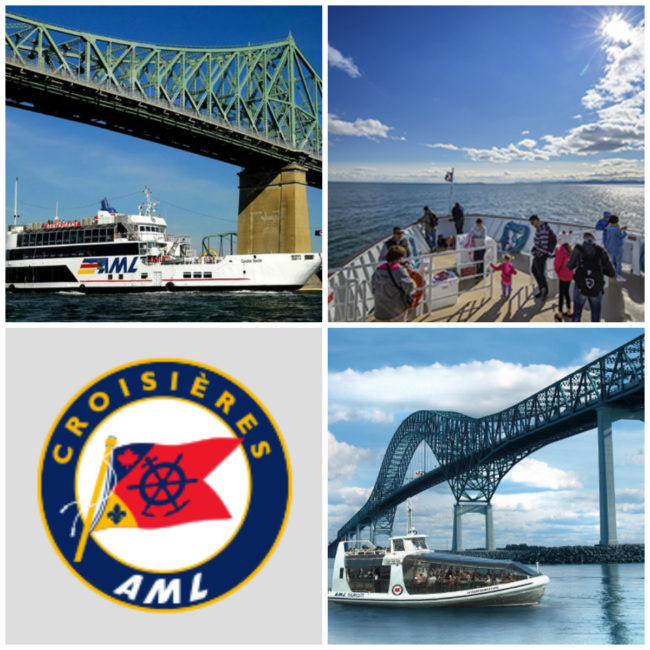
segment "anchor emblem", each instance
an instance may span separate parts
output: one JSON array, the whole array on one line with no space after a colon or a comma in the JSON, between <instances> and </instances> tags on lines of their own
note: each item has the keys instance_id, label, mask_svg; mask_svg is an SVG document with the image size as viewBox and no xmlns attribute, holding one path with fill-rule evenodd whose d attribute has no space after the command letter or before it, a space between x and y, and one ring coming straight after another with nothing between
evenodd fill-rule
<instances>
[{"instance_id":1,"label":"anchor emblem","mask_svg":"<svg viewBox=\"0 0 650 650\"><path fill-rule=\"evenodd\" d=\"M153 458L146 457L145 462L147 470L142 476L139 483L127 486L128 490L139 490L140 495L146 505L141 514L150 517L156 517L154 513L149 512L150 508L166 506L171 504L171 509L164 513L165 517L175 514L185 507L191 500L178 504L187 484L196 483L198 479L187 478L180 464L183 454L179 454L175 461L156 463L157 457Z\"/></svg>"}]
</instances>

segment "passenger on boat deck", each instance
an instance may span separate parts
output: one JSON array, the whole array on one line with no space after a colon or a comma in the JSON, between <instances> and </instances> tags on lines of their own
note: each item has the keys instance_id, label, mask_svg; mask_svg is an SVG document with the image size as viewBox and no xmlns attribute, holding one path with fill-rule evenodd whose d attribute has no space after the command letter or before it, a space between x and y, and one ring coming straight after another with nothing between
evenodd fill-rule
<instances>
[{"instance_id":1,"label":"passenger on boat deck","mask_svg":"<svg viewBox=\"0 0 650 650\"><path fill-rule=\"evenodd\" d=\"M456 236L452 235L446 238L442 235L438 235L437 247L440 249L455 248L456 244Z\"/></svg>"},{"instance_id":2,"label":"passenger on boat deck","mask_svg":"<svg viewBox=\"0 0 650 650\"><path fill-rule=\"evenodd\" d=\"M610 212L604 212L603 217L599 219L595 226L595 230L600 231L604 231L607 227L609 223L610 216Z\"/></svg>"},{"instance_id":3,"label":"passenger on boat deck","mask_svg":"<svg viewBox=\"0 0 650 650\"><path fill-rule=\"evenodd\" d=\"M436 236L438 224L438 217L428 206L424 206L424 214L417 222L422 225L424 230L424 235L431 253L435 250L437 243L437 238Z\"/></svg>"},{"instance_id":4,"label":"passenger on boat deck","mask_svg":"<svg viewBox=\"0 0 650 650\"><path fill-rule=\"evenodd\" d=\"M572 322L580 322L582 312L585 302L589 300L591 312L591 322L600 322L604 283L604 276L614 277L616 273L614 268L606 251L596 244L592 233L585 232L583 236L584 242L575 246L567 265L567 269L571 270L575 269L574 280L575 284L574 295L574 308Z\"/></svg>"},{"instance_id":5,"label":"passenger on boat deck","mask_svg":"<svg viewBox=\"0 0 650 650\"><path fill-rule=\"evenodd\" d=\"M511 262L512 257L508 254L504 254L502 264L498 265L490 264L493 270L501 272L501 278L502 298L505 299L510 297L512 288L512 278L517 272L514 266Z\"/></svg>"},{"instance_id":6,"label":"passenger on boat deck","mask_svg":"<svg viewBox=\"0 0 650 650\"><path fill-rule=\"evenodd\" d=\"M407 297L415 288L415 284L409 274L407 269L400 265L400 260L405 256L405 249L400 246L391 246L388 250L386 256L386 262L378 267L373 274L371 280L372 289L375 299L375 309L374 313L376 321L406 321L408 308Z\"/></svg>"},{"instance_id":7,"label":"passenger on boat deck","mask_svg":"<svg viewBox=\"0 0 650 650\"><path fill-rule=\"evenodd\" d=\"M626 226L620 227L617 215L611 215L609 219L609 223L603 234L603 242L613 264L616 270L616 277L617 281L622 282L626 281L622 274L622 266L623 240L627 237Z\"/></svg>"},{"instance_id":8,"label":"passenger on boat deck","mask_svg":"<svg viewBox=\"0 0 650 650\"><path fill-rule=\"evenodd\" d=\"M463 234L464 218L464 210L462 206L461 206L457 201L452 209L452 216L456 230L456 234Z\"/></svg>"},{"instance_id":9,"label":"passenger on boat deck","mask_svg":"<svg viewBox=\"0 0 650 650\"><path fill-rule=\"evenodd\" d=\"M485 242L487 234L486 229L483 225L482 219L478 218L475 223L475 224L470 233L472 235L474 248L480 247L484 247L486 242ZM485 255L486 249L484 248L481 250L474 250L474 261L478 262L476 266L476 274L482 274L484 266L482 261Z\"/></svg>"},{"instance_id":10,"label":"passenger on boat deck","mask_svg":"<svg viewBox=\"0 0 650 650\"><path fill-rule=\"evenodd\" d=\"M572 248L568 241L563 241L556 250L554 263L554 267L559 283L559 291L558 312L555 316L556 321L561 322L563 318L569 321L572 317L570 295L569 291L570 285L574 275L574 271L567 269L567 264L572 252ZM563 303L566 302L566 311L562 312Z\"/></svg>"},{"instance_id":11,"label":"passenger on boat deck","mask_svg":"<svg viewBox=\"0 0 650 650\"><path fill-rule=\"evenodd\" d=\"M532 271L534 277L538 284L538 291L534 297L545 301L548 294L548 286L545 275L546 260L553 255L555 244L555 236L547 222L542 222L535 213L528 219L536 230L533 245L531 249L531 255L533 256Z\"/></svg>"},{"instance_id":12,"label":"passenger on boat deck","mask_svg":"<svg viewBox=\"0 0 650 650\"><path fill-rule=\"evenodd\" d=\"M391 238L387 240L384 244L380 254L380 259L386 259L388 249L393 246L401 246L405 251L404 256L408 258L412 257L412 251L409 243L404 236L404 232L402 228L396 225L393 230L393 234Z\"/></svg>"}]
</instances>

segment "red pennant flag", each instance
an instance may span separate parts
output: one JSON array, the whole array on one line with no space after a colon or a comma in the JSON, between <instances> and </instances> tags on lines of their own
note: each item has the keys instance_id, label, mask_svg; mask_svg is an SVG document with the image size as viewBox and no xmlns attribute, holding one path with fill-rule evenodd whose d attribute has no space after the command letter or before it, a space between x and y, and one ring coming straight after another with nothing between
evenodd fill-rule
<instances>
[{"instance_id":1,"label":"red pennant flag","mask_svg":"<svg viewBox=\"0 0 650 650\"><path fill-rule=\"evenodd\" d=\"M166 445L147 443L133 443L115 448L112 457L112 469L108 478L110 488L108 497L93 528L99 530L110 528L162 528L203 520L230 519L231 515L222 500L204 479L241 444L242 438L213 438L180 445Z\"/></svg>"}]
</instances>

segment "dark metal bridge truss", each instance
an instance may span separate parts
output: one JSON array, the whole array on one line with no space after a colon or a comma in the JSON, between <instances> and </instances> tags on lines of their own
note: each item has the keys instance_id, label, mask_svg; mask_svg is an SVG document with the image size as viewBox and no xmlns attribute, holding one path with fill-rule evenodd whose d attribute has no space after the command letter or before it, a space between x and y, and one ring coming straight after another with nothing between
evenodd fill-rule
<instances>
[{"instance_id":1,"label":"dark metal bridge truss","mask_svg":"<svg viewBox=\"0 0 650 650\"><path fill-rule=\"evenodd\" d=\"M297 162L308 168L308 183L320 188L322 171L322 82L290 36L283 41L254 46L215 49L177 48L130 42L61 28L6 13L6 99L7 105L78 121L157 142L244 167L259 167L261 162L274 168Z\"/></svg>"},{"instance_id":2,"label":"dark metal bridge truss","mask_svg":"<svg viewBox=\"0 0 650 650\"><path fill-rule=\"evenodd\" d=\"M639 412L643 410L644 376L644 337L641 336L589 364L515 405L495 414L480 418L473 418L459 413L438 411L419 411L410 415L400 424L387 449L374 488L368 501L338 532L337 541L367 526L373 525L375 533L391 534L397 506L406 499L444 481L448 482L457 502L490 502L501 480L516 463L544 446L594 428L597 424L597 408L605 406L624 408L628 411ZM440 464L437 468L405 484L407 469L416 450L422 442L427 444Z\"/></svg>"}]
</instances>

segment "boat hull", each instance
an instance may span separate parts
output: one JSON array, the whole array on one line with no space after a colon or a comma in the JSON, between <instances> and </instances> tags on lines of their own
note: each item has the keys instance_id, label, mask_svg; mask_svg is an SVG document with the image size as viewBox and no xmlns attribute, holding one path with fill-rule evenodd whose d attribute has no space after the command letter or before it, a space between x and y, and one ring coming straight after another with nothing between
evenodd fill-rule
<instances>
[{"instance_id":1,"label":"boat hull","mask_svg":"<svg viewBox=\"0 0 650 650\"><path fill-rule=\"evenodd\" d=\"M327 599L331 602L349 604L394 607L419 608L442 607L481 607L504 606L525 606L538 604L544 593L545 588L549 581L548 576L539 576L513 583L463 591L459 591L436 594L409 594L404 591L399 597L388 593L356 592L330 592Z\"/></svg>"}]
</instances>

